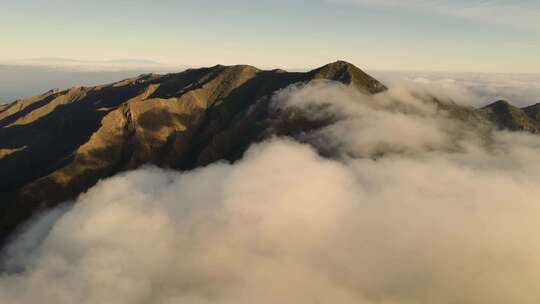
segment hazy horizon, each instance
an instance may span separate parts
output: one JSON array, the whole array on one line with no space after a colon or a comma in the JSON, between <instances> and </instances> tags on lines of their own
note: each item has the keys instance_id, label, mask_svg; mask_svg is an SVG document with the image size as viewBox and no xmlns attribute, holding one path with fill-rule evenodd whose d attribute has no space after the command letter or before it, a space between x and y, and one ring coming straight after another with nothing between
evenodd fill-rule
<instances>
[{"instance_id":1,"label":"hazy horizon","mask_svg":"<svg viewBox=\"0 0 540 304\"><path fill-rule=\"evenodd\" d=\"M180 1L165 0L157 4L140 0L130 1L81 1L53 0L45 6L37 0L5 0L0 15L0 32L3 38L3 51L0 57L0 62L11 63L30 58L72 58L85 61L115 61L133 58L158 62L168 65L182 65L205 66L215 64L249 64L262 67L279 67L287 69L303 69L322 65L339 58L356 64L367 70L414 70L519 73L540 72L540 3L526 0L512 1L491 0L487 1L442 0L438 1L410 0L405 1L343 0L249 1L241 0L200 2L192 0Z\"/></svg>"},{"instance_id":2,"label":"hazy horizon","mask_svg":"<svg viewBox=\"0 0 540 304\"><path fill-rule=\"evenodd\" d=\"M179 65L168 65L145 59L128 59L112 61L82 60L67 58L36 58L19 61L13 64L0 63L0 103L9 103L17 100L39 95L44 93L51 89L58 88L66 89L77 86L93 86L111 83L149 73L163 74L180 72L190 68L195 68L199 66ZM540 73L510 73L468 72L405 70L376 70L364 70L384 82L409 82L426 85L427 83L444 87L451 90L471 95L475 99L469 102L474 106L481 106L500 99L505 99L520 106L526 106L540 102ZM306 71L320 67L314 66L304 69L288 69L292 71ZM262 69L287 68L279 66L275 67L257 67Z\"/></svg>"}]
</instances>

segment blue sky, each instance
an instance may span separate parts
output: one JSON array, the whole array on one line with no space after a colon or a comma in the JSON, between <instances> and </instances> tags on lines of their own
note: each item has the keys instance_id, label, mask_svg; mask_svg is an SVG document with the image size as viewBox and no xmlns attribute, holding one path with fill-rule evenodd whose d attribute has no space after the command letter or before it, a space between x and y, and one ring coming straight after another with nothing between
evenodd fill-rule
<instances>
[{"instance_id":1,"label":"blue sky","mask_svg":"<svg viewBox=\"0 0 540 304\"><path fill-rule=\"evenodd\" d=\"M46 57L61 57L88 60L107 60L137 58L148 59L170 64L197 66L201 65L246 63L262 67L279 67L291 69L302 69L316 66L341 58L367 69L420 70L498 72L540 72L540 2L523 0L328 0L218 1L166 0L156 1L128 0L90 1L60 0L2 0L0 4L0 38L2 42L0 61L9 62L27 58Z\"/></svg>"}]
</instances>

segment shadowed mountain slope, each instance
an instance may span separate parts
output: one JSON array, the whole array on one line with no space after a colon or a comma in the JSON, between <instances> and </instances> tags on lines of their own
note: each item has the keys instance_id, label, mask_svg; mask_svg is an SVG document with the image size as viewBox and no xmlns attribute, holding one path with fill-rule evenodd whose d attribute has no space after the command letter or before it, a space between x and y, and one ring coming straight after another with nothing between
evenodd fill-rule
<instances>
[{"instance_id":1,"label":"shadowed mountain slope","mask_svg":"<svg viewBox=\"0 0 540 304\"><path fill-rule=\"evenodd\" d=\"M538 105L535 105L521 109L512 105L507 101L503 100L499 100L482 108L481 111L487 115L489 119L502 129L507 129L515 131L527 131L536 134L540 134L540 123L539 119Z\"/></svg>"},{"instance_id":2,"label":"shadowed mountain slope","mask_svg":"<svg viewBox=\"0 0 540 304\"><path fill-rule=\"evenodd\" d=\"M22 223L36 213L76 197L102 179L122 171L136 168L144 164L152 164L162 167L185 170L203 166L219 160L233 161L239 159L250 145L276 134L296 137L304 132L326 125L329 121L311 121L296 113L271 110L269 106L273 93L290 85L319 79L337 81L352 87L365 94L375 94L387 90L385 86L353 65L341 60L306 73L296 73L279 70L267 71L244 65L191 69L178 73L164 75L148 74L106 85L91 87L77 87L66 90L58 89L51 90L42 95L0 106L0 245ZM472 128L484 128L490 119L500 128L538 133L539 106L535 105L522 110L504 102L498 102L479 110L427 98L438 108L447 112L453 118L468 122Z\"/></svg>"},{"instance_id":3,"label":"shadowed mountain slope","mask_svg":"<svg viewBox=\"0 0 540 304\"><path fill-rule=\"evenodd\" d=\"M540 103L536 103L536 104L523 108L523 109L528 116L532 119L537 121L540 122Z\"/></svg>"},{"instance_id":4,"label":"shadowed mountain slope","mask_svg":"<svg viewBox=\"0 0 540 304\"><path fill-rule=\"evenodd\" d=\"M312 79L328 79L338 81L356 87L362 92L368 94L374 94L383 91L387 89L384 85L364 72L353 65L344 61L337 61L312 71L308 73Z\"/></svg>"},{"instance_id":5,"label":"shadowed mountain slope","mask_svg":"<svg viewBox=\"0 0 540 304\"><path fill-rule=\"evenodd\" d=\"M264 71L245 65L190 69L180 73L163 75L149 74L103 86L51 90L42 95L5 105L0 108L0 176L3 181L0 185L0 239L4 238L18 225L36 212L73 198L93 185L101 178L148 163L178 169L189 169L223 159L232 161L239 158L251 143L267 136L265 122L268 115L268 97L277 90L298 82L305 82L316 79L325 79L339 81L371 94L386 90L383 85L351 64L339 61L306 73L292 73L280 70Z\"/></svg>"}]
</instances>

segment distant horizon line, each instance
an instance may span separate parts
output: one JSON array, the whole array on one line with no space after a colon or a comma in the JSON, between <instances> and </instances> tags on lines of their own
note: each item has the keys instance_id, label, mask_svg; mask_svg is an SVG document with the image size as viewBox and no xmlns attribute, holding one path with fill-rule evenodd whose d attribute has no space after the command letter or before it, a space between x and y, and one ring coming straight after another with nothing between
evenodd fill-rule
<instances>
[{"instance_id":1,"label":"distant horizon line","mask_svg":"<svg viewBox=\"0 0 540 304\"><path fill-rule=\"evenodd\" d=\"M499 74L538 75L540 72L496 71L482 71L451 69L411 69L389 68L365 68L351 61L339 59L315 66L311 67L281 67L261 65L257 65L246 63L229 64L217 63L201 64L193 65L182 63L167 63L145 58L102 59L80 59L60 56L58 57L34 57L19 59L0 59L0 65L7 66L22 66L33 67L56 68L71 68L83 72L108 72L129 71L144 70L152 67L161 69L155 70L156 73L165 72L181 71L191 68L204 68L219 65L231 66L238 65L249 65L262 70L282 69L292 72L302 72L309 71L339 60L348 62L365 71L383 72L424 73L452 73L475 74Z\"/></svg>"}]
</instances>

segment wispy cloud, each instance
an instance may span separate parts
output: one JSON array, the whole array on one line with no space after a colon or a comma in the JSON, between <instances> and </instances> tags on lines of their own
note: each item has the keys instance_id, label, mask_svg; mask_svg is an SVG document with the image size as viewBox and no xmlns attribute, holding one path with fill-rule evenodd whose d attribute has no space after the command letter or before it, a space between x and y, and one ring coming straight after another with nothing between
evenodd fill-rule
<instances>
[{"instance_id":1,"label":"wispy cloud","mask_svg":"<svg viewBox=\"0 0 540 304\"><path fill-rule=\"evenodd\" d=\"M403 9L431 14L437 14L450 16L474 21L484 23L506 25L522 29L540 31L540 2L536 1L522 0L471 0L467 1L461 0L327 0L332 2L386 8Z\"/></svg>"}]
</instances>

